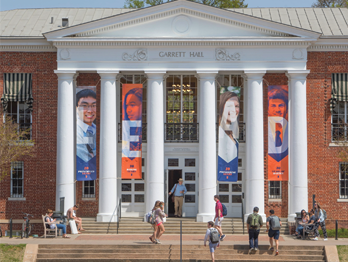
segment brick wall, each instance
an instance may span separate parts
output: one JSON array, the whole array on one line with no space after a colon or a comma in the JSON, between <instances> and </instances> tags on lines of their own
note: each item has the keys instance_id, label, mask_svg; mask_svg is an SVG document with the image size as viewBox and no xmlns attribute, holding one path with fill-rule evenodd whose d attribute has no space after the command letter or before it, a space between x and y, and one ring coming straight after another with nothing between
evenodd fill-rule
<instances>
[{"instance_id":1,"label":"brick wall","mask_svg":"<svg viewBox=\"0 0 348 262\"><path fill-rule=\"evenodd\" d=\"M316 194L316 199L327 212L328 219L339 219L346 220L348 215L348 203L341 203L337 202L339 195L339 164L340 160L338 154L341 148L329 146L331 139L331 116L329 102L331 95L331 73L348 73L348 52L308 52L308 58L307 67L310 73L307 77L307 101L308 135L308 189L309 208L312 204L312 195Z\"/></svg>"}]
</instances>

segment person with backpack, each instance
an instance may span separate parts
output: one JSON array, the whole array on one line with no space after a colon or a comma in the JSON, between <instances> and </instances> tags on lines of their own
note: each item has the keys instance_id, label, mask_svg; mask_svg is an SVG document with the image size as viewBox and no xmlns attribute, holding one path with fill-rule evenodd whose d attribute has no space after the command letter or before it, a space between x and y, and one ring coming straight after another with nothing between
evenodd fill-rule
<instances>
[{"instance_id":1,"label":"person with backpack","mask_svg":"<svg viewBox=\"0 0 348 262\"><path fill-rule=\"evenodd\" d=\"M149 237L149 238L152 243L156 243L155 238L156 240L156 235L158 227L156 226L155 215L154 210L155 212L155 207L159 205L161 201L159 200L158 199L155 203L155 204L151 211L146 214L146 222L150 223L153 228L154 232L152 236Z\"/></svg>"},{"instance_id":2,"label":"person with backpack","mask_svg":"<svg viewBox=\"0 0 348 262\"><path fill-rule=\"evenodd\" d=\"M316 220L315 223L315 238L312 240L317 241L319 236L319 232L318 230L320 225L324 235L324 241L327 241L328 239L325 222L326 216L326 211L322 209L318 203L315 203L314 206L314 212Z\"/></svg>"},{"instance_id":3,"label":"person with backpack","mask_svg":"<svg viewBox=\"0 0 348 262\"><path fill-rule=\"evenodd\" d=\"M216 249L219 245L220 241L220 236L218 231L215 227L214 229L214 223L213 221L209 221L207 224L207 229L204 240L204 247L206 247L206 242L208 239L209 243L209 247L211 255L212 261L213 262L215 262L214 253Z\"/></svg>"},{"instance_id":4,"label":"person with backpack","mask_svg":"<svg viewBox=\"0 0 348 262\"><path fill-rule=\"evenodd\" d=\"M164 217L167 217L168 215L164 213L164 202L161 202L155 206L154 214L156 223L157 230L156 231L156 236L155 243L157 244L161 244L160 240L159 240L162 235L165 231L165 228L163 222Z\"/></svg>"},{"instance_id":5,"label":"person with backpack","mask_svg":"<svg viewBox=\"0 0 348 262\"><path fill-rule=\"evenodd\" d=\"M221 203L218 195L215 195L214 198L215 203L216 201L215 210L215 215L214 219L215 223L214 227L217 229L221 237L220 238L221 241L223 241L226 236L224 235L222 231L222 227L221 224L224 218L223 213L223 204ZM225 208L227 211L226 207Z\"/></svg>"},{"instance_id":6,"label":"person with backpack","mask_svg":"<svg viewBox=\"0 0 348 262\"><path fill-rule=\"evenodd\" d=\"M273 214L275 213L273 209L272 209L268 212L270 212L270 216L267 218L266 222L267 230L269 238L270 245L269 250L273 251L274 249L273 242L273 238L276 246L276 251L275 256L279 255L279 251L278 250L279 246L279 242L280 228L282 225L282 224L279 217L278 217Z\"/></svg>"},{"instance_id":7,"label":"person with backpack","mask_svg":"<svg viewBox=\"0 0 348 262\"><path fill-rule=\"evenodd\" d=\"M259 210L259 208L254 206L253 213L248 216L247 221L247 227L249 235L249 245L250 251L254 250L257 251L258 249L258 237L260 232L260 228L263 226L263 222L262 217L258 214Z\"/></svg>"}]
</instances>

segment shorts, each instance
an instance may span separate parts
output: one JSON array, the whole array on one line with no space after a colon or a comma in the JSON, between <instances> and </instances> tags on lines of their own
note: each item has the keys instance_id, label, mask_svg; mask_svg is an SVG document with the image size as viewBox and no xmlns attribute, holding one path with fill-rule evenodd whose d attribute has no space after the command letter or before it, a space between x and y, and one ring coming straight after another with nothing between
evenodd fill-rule
<instances>
[{"instance_id":1,"label":"shorts","mask_svg":"<svg viewBox=\"0 0 348 262\"><path fill-rule=\"evenodd\" d=\"M209 242L209 248L211 253L215 253L214 252L217 247L219 243L214 243L214 244Z\"/></svg>"},{"instance_id":2,"label":"shorts","mask_svg":"<svg viewBox=\"0 0 348 262\"><path fill-rule=\"evenodd\" d=\"M164 223L162 222L159 223L155 225L158 226Z\"/></svg>"},{"instance_id":3,"label":"shorts","mask_svg":"<svg viewBox=\"0 0 348 262\"><path fill-rule=\"evenodd\" d=\"M279 230L272 230L270 229L268 233L268 235L270 238L274 238L276 240L280 239L279 238L280 233Z\"/></svg>"},{"instance_id":4,"label":"shorts","mask_svg":"<svg viewBox=\"0 0 348 262\"><path fill-rule=\"evenodd\" d=\"M215 220L215 226L217 226L221 227L221 224L224 218L222 217L220 217L220 221L219 222L217 217Z\"/></svg>"}]
</instances>

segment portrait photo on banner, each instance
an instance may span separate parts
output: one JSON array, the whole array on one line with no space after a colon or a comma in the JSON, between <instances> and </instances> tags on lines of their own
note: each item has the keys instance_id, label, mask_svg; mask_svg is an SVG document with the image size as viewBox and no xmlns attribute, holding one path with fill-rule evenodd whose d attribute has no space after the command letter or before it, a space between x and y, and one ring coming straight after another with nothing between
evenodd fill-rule
<instances>
[{"instance_id":1,"label":"portrait photo on banner","mask_svg":"<svg viewBox=\"0 0 348 262\"><path fill-rule=\"evenodd\" d=\"M238 179L238 160L239 138L239 126L240 104L240 97L241 87L227 86L229 87L221 87L220 90L219 117L218 144L218 181L223 181L236 182Z\"/></svg>"},{"instance_id":2,"label":"portrait photo on banner","mask_svg":"<svg viewBox=\"0 0 348 262\"><path fill-rule=\"evenodd\" d=\"M143 92L143 88L142 84L123 84L122 87L122 175L121 173L122 179L142 179L142 110Z\"/></svg>"},{"instance_id":3,"label":"portrait photo on banner","mask_svg":"<svg viewBox=\"0 0 348 262\"><path fill-rule=\"evenodd\" d=\"M97 109L96 86L77 86L76 89L76 181L82 181L95 180L97 175L96 164L96 159L97 151L96 144L97 130L96 121Z\"/></svg>"},{"instance_id":4,"label":"portrait photo on banner","mask_svg":"<svg viewBox=\"0 0 348 262\"><path fill-rule=\"evenodd\" d=\"M288 85L274 85L272 86L268 86L268 181L288 181L288 119Z\"/></svg>"}]
</instances>

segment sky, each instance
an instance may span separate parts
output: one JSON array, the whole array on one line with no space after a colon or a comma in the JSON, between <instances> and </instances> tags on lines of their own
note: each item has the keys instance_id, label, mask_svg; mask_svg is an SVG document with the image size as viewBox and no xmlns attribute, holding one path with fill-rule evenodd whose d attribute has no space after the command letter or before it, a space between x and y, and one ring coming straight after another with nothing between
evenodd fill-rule
<instances>
[{"instance_id":1,"label":"sky","mask_svg":"<svg viewBox=\"0 0 348 262\"><path fill-rule=\"evenodd\" d=\"M123 8L125 0L61 0L22 0L0 0L0 11L10 10L14 9L25 8L42 8L65 7L78 7L83 8L87 7L98 8ZM315 0L251 0L245 0L244 3L248 4L248 7L311 7L311 6Z\"/></svg>"}]
</instances>

